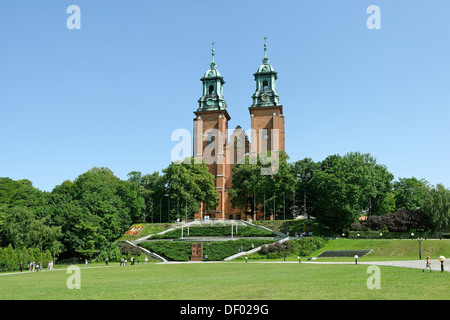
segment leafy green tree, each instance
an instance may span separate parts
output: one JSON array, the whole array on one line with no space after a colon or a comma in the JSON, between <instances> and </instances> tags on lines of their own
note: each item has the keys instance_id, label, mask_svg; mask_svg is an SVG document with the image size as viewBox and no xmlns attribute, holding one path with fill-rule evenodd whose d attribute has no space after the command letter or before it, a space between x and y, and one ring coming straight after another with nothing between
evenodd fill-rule
<instances>
[{"instance_id":1,"label":"leafy green tree","mask_svg":"<svg viewBox=\"0 0 450 320\"><path fill-rule=\"evenodd\" d=\"M311 182L314 178L315 172L320 169L320 162L316 163L310 158L305 158L291 164L291 170L294 175L296 179L295 188L295 193L292 198L292 211L295 211L295 214L302 214L308 217L308 220L312 214L314 217L313 208L313 204L315 200L316 196Z\"/></svg>"},{"instance_id":2,"label":"leafy green tree","mask_svg":"<svg viewBox=\"0 0 450 320\"><path fill-rule=\"evenodd\" d=\"M388 172L385 166L377 164L375 159L369 154L363 154L357 153L349 153L342 157L338 155L333 155L326 158L321 164L320 170L315 173L315 178L311 180L311 184L317 197L313 205L314 214L318 221L331 229L336 231L341 230L351 225L364 212L370 215L384 214L388 212L390 208L389 203L389 194L392 189L391 182L393 178L392 174Z\"/></svg>"},{"instance_id":3,"label":"leafy green tree","mask_svg":"<svg viewBox=\"0 0 450 320\"><path fill-rule=\"evenodd\" d=\"M418 209L422 207L425 194L423 193L428 185L427 181L423 179L419 180L414 177L410 178L401 178L393 183L393 189L395 197L395 204L397 209L399 210L404 208L405 209L413 211Z\"/></svg>"},{"instance_id":4,"label":"leafy green tree","mask_svg":"<svg viewBox=\"0 0 450 320\"><path fill-rule=\"evenodd\" d=\"M272 165L267 159L262 159L263 156L258 155L256 164L250 162L249 157L246 157L245 162L241 164L235 164L233 167L233 187L228 191L232 198L232 206L241 209L245 211L249 211L253 214L258 211L268 215L273 213L275 217L284 218L286 209L286 203L291 199L294 192L295 184L295 178L287 161L289 156L283 152L279 152L276 173L270 175L262 174L262 169ZM272 156L268 153L268 157Z\"/></svg>"},{"instance_id":5,"label":"leafy green tree","mask_svg":"<svg viewBox=\"0 0 450 320\"><path fill-rule=\"evenodd\" d=\"M29 239L29 235L30 227L35 218L33 211L29 208L17 206L12 208L8 209L7 214L6 221L4 224L2 229L6 242L11 245L15 248L23 248L28 247L30 243Z\"/></svg>"},{"instance_id":6,"label":"leafy green tree","mask_svg":"<svg viewBox=\"0 0 450 320\"><path fill-rule=\"evenodd\" d=\"M450 190L445 188L442 184L437 184L435 187L431 186L424 186L423 193L424 191L424 196L422 206L422 211L429 217L430 221L433 226L435 230L447 230L450 226Z\"/></svg>"},{"instance_id":7,"label":"leafy green tree","mask_svg":"<svg viewBox=\"0 0 450 320\"><path fill-rule=\"evenodd\" d=\"M142 175L142 173L137 171L133 171L128 174L128 181L132 183L136 183L138 187L139 201L143 202L139 205L142 207L140 220L143 222L153 222L156 218L156 212L159 212L161 201L158 200L163 196L164 192L164 186L159 172L155 172L151 174Z\"/></svg>"},{"instance_id":8,"label":"leafy green tree","mask_svg":"<svg viewBox=\"0 0 450 320\"><path fill-rule=\"evenodd\" d=\"M195 164L192 157L191 161L175 162L171 163L167 168L163 170L164 174L162 180L164 183L164 195L167 199L168 206L167 208L171 219L187 217L192 217L194 213L200 211L200 203L202 203L208 208L215 208L218 203L217 193L215 189L215 177L209 173L209 169L205 163Z\"/></svg>"},{"instance_id":9,"label":"leafy green tree","mask_svg":"<svg viewBox=\"0 0 450 320\"><path fill-rule=\"evenodd\" d=\"M257 195L260 191L258 188L258 183L261 178L260 168L261 170L261 164L249 164L249 158L245 157L245 163L240 164L236 164L232 167L233 175L233 187L229 191L229 195L232 197L231 201L233 208L239 208L245 211L250 210L253 216L259 203Z\"/></svg>"},{"instance_id":10,"label":"leafy green tree","mask_svg":"<svg viewBox=\"0 0 450 320\"><path fill-rule=\"evenodd\" d=\"M9 178L0 178L0 206L3 205L9 208L19 206L29 207L33 206L35 200L38 196L40 192L38 189L34 188L31 181L25 179L16 181Z\"/></svg>"}]
</instances>

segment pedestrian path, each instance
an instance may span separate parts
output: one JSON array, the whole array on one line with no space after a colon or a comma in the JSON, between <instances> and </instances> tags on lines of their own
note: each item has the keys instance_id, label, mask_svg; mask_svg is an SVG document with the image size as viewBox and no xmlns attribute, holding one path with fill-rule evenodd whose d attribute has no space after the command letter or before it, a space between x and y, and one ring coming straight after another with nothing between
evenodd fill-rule
<instances>
[{"instance_id":1,"label":"pedestrian path","mask_svg":"<svg viewBox=\"0 0 450 320\"><path fill-rule=\"evenodd\" d=\"M400 267L420 269L425 269L425 265L426 261L424 260L405 260L401 261L375 261L365 262L367 261L362 262L358 261L358 264L363 265L374 265L387 266ZM336 264L355 264L355 262L330 262L320 261L314 260L316 261L301 261L301 263L310 264L327 264L331 265ZM437 260L431 260L431 266L433 271L441 271L441 265L440 261L436 259ZM298 264L298 261L287 261L289 262L281 261L274 261L272 262L266 261L259 263L293 263ZM444 272L450 272L450 267L444 263ZM425 271L429 271L429 269Z\"/></svg>"}]
</instances>

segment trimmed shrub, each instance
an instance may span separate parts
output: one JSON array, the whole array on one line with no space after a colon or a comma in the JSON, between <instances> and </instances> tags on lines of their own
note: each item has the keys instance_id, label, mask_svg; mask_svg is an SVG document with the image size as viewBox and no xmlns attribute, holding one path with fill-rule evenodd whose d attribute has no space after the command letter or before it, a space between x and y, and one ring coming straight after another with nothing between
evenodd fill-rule
<instances>
[{"instance_id":1,"label":"trimmed shrub","mask_svg":"<svg viewBox=\"0 0 450 320\"><path fill-rule=\"evenodd\" d=\"M301 239L295 240L294 245L295 251L299 250L298 251L299 256L308 256L312 254L314 252L325 246L327 242L327 240L321 237L318 237L314 236L312 237L306 237Z\"/></svg>"},{"instance_id":2,"label":"trimmed shrub","mask_svg":"<svg viewBox=\"0 0 450 320\"><path fill-rule=\"evenodd\" d=\"M241 251L241 247L245 251L252 249L252 243L255 248L266 243L272 242L272 240L254 239L238 239L240 240L220 241L208 243L203 243L203 255L208 255L208 261L220 261ZM192 242L178 241L166 241L162 240L160 241L155 241L141 242L139 245L172 261L190 261Z\"/></svg>"},{"instance_id":3,"label":"trimmed shrub","mask_svg":"<svg viewBox=\"0 0 450 320\"><path fill-rule=\"evenodd\" d=\"M217 236L231 236L231 226L204 226L200 227L189 227L189 235L187 227L183 229L183 237L194 237ZM238 228L238 232L233 231L233 235L237 237L273 237L274 235L272 232L254 227L240 226ZM181 238L181 227L161 235L153 235L150 239L177 239Z\"/></svg>"}]
</instances>

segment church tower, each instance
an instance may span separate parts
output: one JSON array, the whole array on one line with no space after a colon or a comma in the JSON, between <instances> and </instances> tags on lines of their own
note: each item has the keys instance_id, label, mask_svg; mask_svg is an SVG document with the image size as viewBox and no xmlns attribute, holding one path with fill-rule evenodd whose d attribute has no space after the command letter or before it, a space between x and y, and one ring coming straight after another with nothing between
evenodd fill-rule
<instances>
[{"instance_id":1,"label":"church tower","mask_svg":"<svg viewBox=\"0 0 450 320\"><path fill-rule=\"evenodd\" d=\"M226 148L228 123L230 117L226 109L227 105L223 95L223 86L225 82L217 69L214 59L215 54L213 41L212 60L209 68L201 79L203 86L203 95L198 101L199 105L198 110L194 112L195 116L194 121L193 144L194 160L199 161L204 160L209 168L209 172L215 176L215 186L218 193L219 205L215 208L205 208L203 203L201 206L201 212L196 214L196 218L202 219L206 216L213 218L226 219L225 213L227 198L227 194L225 187L227 178L226 173Z\"/></svg>"},{"instance_id":2,"label":"church tower","mask_svg":"<svg viewBox=\"0 0 450 320\"><path fill-rule=\"evenodd\" d=\"M267 56L267 45L265 42L264 47L264 56L262 59L263 64L258 69L254 76L256 83L256 90L252 97L253 103L249 109L251 120L251 146L250 153L252 157L265 151L285 151L285 122L282 105L279 102L279 96L275 86L277 78L277 73L269 63L269 59Z\"/></svg>"},{"instance_id":3,"label":"church tower","mask_svg":"<svg viewBox=\"0 0 450 320\"><path fill-rule=\"evenodd\" d=\"M275 88L275 82L277 78L277 73L269 63L267 55L267 43L264 44L264 52L263 63L254 75L256 83L256 90L252 97L253 102L249 109L251 120L251 144L245 132L239 125L228 138L228 124L231 119L227 110L227 104L223 95L224 79L216 68L214 44L213 41L212 58L209 68L201 79L203 89L193 122L193 150L194 160L198 163L203 161L207 164L209 171L215 178L215 187L218 195L219 203L216 208L206 208L203 203L199 212L195 214L194 219L214 218L219 219L258 219L257 215L250 216L250 211L244 212L238 208L233 208L231 204L231 196L227 193L232 187L233 165L241 162L248 155L253 156L269 151L285 151L285 135L283 107L279 104L279 96Z\"/></svg>"}]
</instances>

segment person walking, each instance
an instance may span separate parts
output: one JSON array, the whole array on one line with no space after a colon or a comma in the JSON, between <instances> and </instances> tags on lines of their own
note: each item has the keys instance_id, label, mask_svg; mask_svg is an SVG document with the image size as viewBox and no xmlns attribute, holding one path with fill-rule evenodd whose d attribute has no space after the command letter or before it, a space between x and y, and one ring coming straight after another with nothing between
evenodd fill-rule
<instances>
[{"instance_id":1,"label":"person walking","mask_svg":"<svg viewBox=\"0 0 450 320\"><path fill-rule=\"evenodd\" d=\"M429 268L431 273L432 270L430 257L428 256L427 255L426 262L426 267L425 269ZM423 268L423 272L425 271Z\"/></svg>"}]
</instances>

